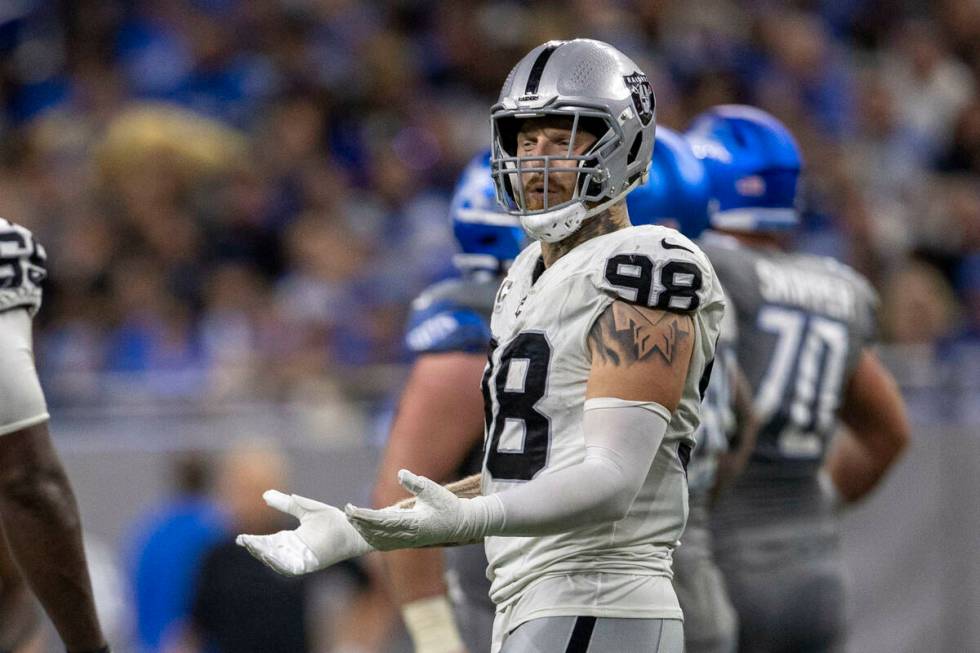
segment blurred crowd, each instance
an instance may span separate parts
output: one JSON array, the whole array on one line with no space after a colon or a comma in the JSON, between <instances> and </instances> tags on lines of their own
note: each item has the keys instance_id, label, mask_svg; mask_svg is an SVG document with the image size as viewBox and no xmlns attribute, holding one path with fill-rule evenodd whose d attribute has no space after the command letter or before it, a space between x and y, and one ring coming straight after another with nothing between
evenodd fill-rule
<instances>
[{"instance_id":1,"label":"blurred crowd","mask_svg":"<svg viewBox=\"0 0 980 653\"><path fill-rule=\"evenodd\" d=\"M799 138L806 160L801 248L838 257L868 276L882 294L882 338L926 349L932 361L980 337L980 2L973 0L670 1L480 2L313 0L22 0L0 3L0 215L30 227L49 251L50 277L36 346L50 401L62 405L104 398L106 379L117 379L115 394L127 396L288 399L313 392L372 398L390 390L390 366L404 361L401 333L408 302L426 285L451 273L452 242L447 219L448 196L461 166L488 140L488 109L510 66L531 47L550 38L593 37L613 43L637 61L654 83L660 123L683 130L691 116L711 105L728 102L756 103L784 120Z\"/></svg>"}]
</instances>

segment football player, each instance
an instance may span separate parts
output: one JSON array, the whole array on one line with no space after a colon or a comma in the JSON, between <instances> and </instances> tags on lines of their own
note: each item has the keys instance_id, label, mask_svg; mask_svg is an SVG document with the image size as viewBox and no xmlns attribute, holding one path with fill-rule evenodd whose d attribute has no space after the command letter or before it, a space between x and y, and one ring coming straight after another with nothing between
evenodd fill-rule
<instances>
[{"instance_id":1,"label":"football player","mask_svg":"<svg viewBox=\"0 0 980 653\"><path fill-rule=\"evenodd\" d=\"M406 339L407 346L417 357L403 394L379 472L374 498L376 506L390 506L405 495L395 479L398 470L406 467L441 483L478 472L482 461L483 407L478 388L484 365L493 297L503 274L520 251L524 236L517 219L499 209L490 170L488 150L471 161L458 184L450 207L454 234L463 252L453 258L463 277L434 285L414 302ZM384 556L389 579L417 653L450 653L464 648L471 653L488 650L494 610L485 573L487 559L480 544L444 549L448 562L447 581L443 579L442 552L438 549L393 551ZM713 564L706 530L700 535L692 523L695 513L693 496L704 496L713 483L717 454L728 451L727 433L730 429L729 386L725 381L732 369L719 364L723 357L717 353L714 377L706 393L703 411L712 403L712 419L704 419L691 465L692 518L674 560L674 583L687 622L696 621L698 627L684 630L688 650L730 650L733 644L714 648L691 648L704 640L734 642L734 615ZM626 197L632 224L666 224L695 239L707 226L708 182L702 165L680 134L662 126L657 131L653 158L647 180Z\"/></svg>"},{"instance_id":2,"label":"football player","mask_svg":"<svg viewBox=\"0 0 980 653\"><path fill-rule=\"evenodd\" d=\"M34 365L32 337L32 320L40 307L42 296L41 283L45 276L45 252L27 229L0 218L0 399L0 520L10 555L56 628L69 653L108 651L97 617L83 548L78 510L69 481L52 445L47 426L49 416ZM10 615L0 614L0 624Z\"/></svg>"},{"instance_id":3,"label":"football player","mask_svg":"<svg viewBox=\"0 0 980 653\"><path fill-rule=\"evenodd\" d=\"M373 499L377 506L391 505L406 495L396 480L398 469L409 468L440 482L453 481L479 472L482 463L483 403L480 387L490 335L489 323L494 298L501 279L526 240L518 219L499 209L490 170L490 150L476 156L461 175L451 203L451 218L454 234L462 252L453 258L461 276L435 284L414 300L406 334L406 346L416 357L402 395L379 471ZM488 650L494 613L485 572L488 563L481 544L453 548L393 551L383 556L390 587L418 653L453 653L464 650L475 653ZM443 575L443 551L446 559L446 579Z\"/></svg>"},{"instance_id":4,"label":"football player","mask_svg":"<svg viewBox=\"0 0 980 653\"><path fill-rule=\"evenodd\" d=\"M754 444L757 425L751 406L751 390L735 359L736 326L730 312L726 312L716 348L710 381L704 393L701 424L695 434L696 447L687 471L690 494L690 511L681 544L673 554L673 582L684 616L685 653L729 653L737 648L737 615L731 603L722 575L715 562L709 520L711 499L744 465ZM633 225L653 222L675 227L691 238L696 238L707 228L710 184L705 168L682 135L658 125L655 147L648 180L626 198Z\"/></svg>"},{"instance_id":5,"label":"football player","mask_svg":"<svg viewBox=\"0 0 980 653\"><path fill-rule=\"evenodd\" d=\"M854 271L832 259L788 252L790 235L799 218L795 200L802 159L793 137L779 121L757 108L720 105L695 118L687 134L695 153L705 162L712 188L712 228L701 241L724 286L738 324L737 358L750 383L760 424L757 442L746 470L715 505L716 551L740 618L740 650L756 653L838 650L843 644L845 619L839 533L833 504L859 500L877 484L905 446L909 435L903 403L893 380L870 349L875 333L876 296L867 282ZM851 432L826 453L841 418Z\"/></svg>"},{"instance_id":6,"label":"football player","mask_svg":"<svg viewBox=\"0 0 980 653\"><path fill-rule=\"evenodd\" d=\"M499 198L537 241L519 255L497 293L491 320L491 348L483 378L486 444L480 495L464 499L430 480L402 469L398 481L416 497L413 507L371 510L347 506L351 530L339 525L334 507L271 492L266 500L300 518L299 529L263 537L241 536L241 543L275 567L297 573L373 548L383 550L485 540L496 613L492 650L682 651L682 616L670 579L672 554L688 513L686 467L699 417L702 382L712 357L725 302L709 262L693 242L667 227L630 227L625 197L645 176L654 145L655 103L647 78L631 60L606 43L580 39L545 43L525 56L509 75L492 114L492 169Z\"/></svg>"}]
</instances>

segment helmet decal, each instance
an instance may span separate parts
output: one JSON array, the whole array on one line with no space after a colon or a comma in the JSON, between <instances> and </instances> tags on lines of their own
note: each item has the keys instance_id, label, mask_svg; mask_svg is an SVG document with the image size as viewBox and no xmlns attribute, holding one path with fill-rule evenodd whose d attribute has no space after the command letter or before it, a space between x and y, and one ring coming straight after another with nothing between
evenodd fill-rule
<instances>
[{"instance_id":1,"label":"helmet decal","mask_svg":"<svg viewBox=\"0 0 980 653\"><path fill-rule=\"evenodd\" d=\"M655 101L652 89L647 77L644 73L638 71L628 75L624 76L624 80L631 93L632 100L638 116L643 126L648 125L654 116Z\"/></svg>"}]
</instances>

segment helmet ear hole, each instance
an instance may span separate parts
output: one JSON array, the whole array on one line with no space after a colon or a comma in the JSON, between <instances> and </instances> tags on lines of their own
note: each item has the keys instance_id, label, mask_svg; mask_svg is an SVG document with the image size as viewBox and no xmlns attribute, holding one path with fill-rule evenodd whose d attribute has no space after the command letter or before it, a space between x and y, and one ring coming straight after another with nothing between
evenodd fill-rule
<instances>
[{"instance_id":1,"label":"helmet ear hole","mask_svg":"<svg viewBox=\"0 0 980 653\"><path fill-rule=\"evenodd\" d=\"M590 117L580 117L578 130L593 135L598 142L604 137L606 133L610 128L606 121L600 118Z\"/></svg>"},{"instance_id":2,"label":"helmet ear hole","mask_svg":"<svg viewBox=\"0 0 980 653\"><path fill-rule=\"evenodd\" d=\"M517 137L521 122L513 118L502 118L497 120L497 128L499 132L499 136L498 140L501 148L508 156L516 156L517 148Z\"/></svg>"}]
</instances>

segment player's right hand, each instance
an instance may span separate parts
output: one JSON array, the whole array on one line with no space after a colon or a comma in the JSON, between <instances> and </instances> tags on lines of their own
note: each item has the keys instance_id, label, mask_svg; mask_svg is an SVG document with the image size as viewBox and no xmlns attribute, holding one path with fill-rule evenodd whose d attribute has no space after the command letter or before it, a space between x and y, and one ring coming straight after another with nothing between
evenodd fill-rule
<instances>
[{"instance_id":1,"label":"player's right hand","mask_svg":"<svg viewBox=\"0 0 980 653\"><path fill-rule=\"evenodd\" d=\"M263 493L263 498L270 507L296 517L300 522L300 526L293 530L281 531L271 535L253 535L241 534L237 536L236 543L244 547L256 558L280 574L294 576L316 571L350 558L365 554L373 549L349 523L343 511L329 505L297 495L287 495L275 490L270 490Z\"/></svg>"}]
</instances>

